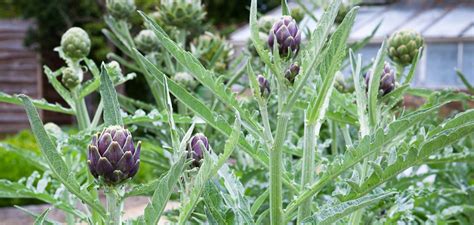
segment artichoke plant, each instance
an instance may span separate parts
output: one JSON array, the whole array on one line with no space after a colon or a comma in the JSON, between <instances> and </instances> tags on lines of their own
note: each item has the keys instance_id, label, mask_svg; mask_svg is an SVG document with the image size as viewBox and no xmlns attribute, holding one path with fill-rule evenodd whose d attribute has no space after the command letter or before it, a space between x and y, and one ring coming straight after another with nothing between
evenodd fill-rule
<instances>
[{"instance_id":1,"label":"artichoke plant","mask_svg":"<svg viewBox=\"0 0 474 225\"><path fill-rule=\"evenodd\" d=\"M197 56L204 65L211 66L217 73L222 73L226 70L229 63L233 54L233 46L229 43L223 38L218 35L215 35L209 32L205 32L193 41L193 45L191 46L191 50L193 54Z\"/></svg>"},{"instance_id":2,"label":"artichoke plant","mask_svg":"<svg viewBox=\"0 0 474 225\"><path fill-rule=\"evenodd\" d=\"M297 22L290 16L282 16L279 21L275 22L269 33L268 42L269 47L273 50L274 42L276 40L278 47L280 55L284 56L288 56L289 53L294 53L294 54L298 52L301 40L301 33L298 28Z\"/></svg>"},{"instance_id":3,"label":"artichoke plant","mask_svg":"<svg viewBox=\"0 0 474 225\"><path fill-rule=\"evenodd\" d=\"M420 48L424 45L424 41L420 33L413 30L401 30L391 35L388 41L388 55L391 60L399 65L404 67L412 63L413 59L415 58L418 53Z\"/></svg>"},{"instance_id":4,"label":"artichoke plant","mask_svg":"<svg viewBox=\"0 0 474 225\"><path fill-rule=\"evenodd\" d=\"M305 15L305 14L304 10L300 7L294 7L296 8L292 8L290 13L291 17L292 17L296 20L295 21L299 23L300 22L304 19Z\"/></svg>"},{"instance_id":5,"label":"artichoke plant","mask_svg":"<svg viewBox=\"0 0 474 225\"><path fill-rule=\"evenodd\" d=\"M145 29L145 30L140 31L134 39L136 45L139 50L145 53L149 53L158 50L159 45L159 41L155 34L152 30Z\"/></svg>"},{"instance_id":6,"label":"artichoke plant","mask_svg":"<svg viewBox=\"0 0 474 225\"><path fill-rule=\"evenodd\" d=\"M88 157L88 165L91 173L95 178L99 179L108 185L114 185L122 182L129 178L132 178L138 172L140 161L141 142L138 142L137 146L134 145L131 133L126 129L120 126L111 126L92 137L92 141L89 146Z\"/></svg>"},{"instance_id":7,"label":"artichoke plant","mask_svg":"<svg viewBox=\"0 0 474 225\"><path fill-rule=\"evenodd\" d=\"M188 150L190 159L192 159L192 162L193 166L198 167L200 166L200 162L204 157L204 151L209 151L209 143L207 138L204 134L200 133L196 133L190 140ZM203 150L202 146L203 147L205 148Z\"/></svg>"},{"instance_id":8,"label":"artichoke plant","mask_svg":"<svg viewBox=\"0 0 474 225\"><path fill-rule=\"evenodd\" d=\"M158 20L160 20L162 25L163 24L176 27L181 29L194 28L200 26L206 14L202 4L200 0L162 0L160 5L156 16Z\"/></svg>"},{"instance_id":9,"label":"artichoke plant","mask_svg":"<svg viewBox=\"0 0 474 225\"><path fill-rule=\"evenodd\" d=\"M61 38L61 48L64 54L71 59L75 61L85 57L89 54L91 46L91 41L86 31L81 28L77 27L72 27L63 34Z\"/></svg>"},{"instance_id":10,"label":"artichoke plant","mask_svg":"<svg viewBox=\"0 0 474 225\"><path fill-rule=\"evenodd\" d=\"M395 72L391 67L389 63L385 62L383 70L381 76L380 80L379 91L382 96L387 94L394 90L396 83L396 79ZM370 70L366 75L365 79L367 91L369 86L370 80L372 73Z\"/></svg>"},{"instance_id":11,"label":"artichoke plant","mask_svg":"<svg viewBox=\"0 0 474 225\"><path fill-rule=\"evenodd\" d=\"M114 17L118 19L126 19L128 18L135 12L136 8L134 1L135 0L107 0L106 2L106 6L108 10L109 13Z\"/></svg>"},{"instance_id":12,"label":"artichoke plant","mask_svg":"<svg viewBox=\"0 0 474 225\"><path fill-rule=\"evenodd\" d=\"M198 83L191 74L190 74L186 72L177 72L172 78L173 80L182 85L189 90L193 90L198 84Z\"/></svg>"}]
</instances>

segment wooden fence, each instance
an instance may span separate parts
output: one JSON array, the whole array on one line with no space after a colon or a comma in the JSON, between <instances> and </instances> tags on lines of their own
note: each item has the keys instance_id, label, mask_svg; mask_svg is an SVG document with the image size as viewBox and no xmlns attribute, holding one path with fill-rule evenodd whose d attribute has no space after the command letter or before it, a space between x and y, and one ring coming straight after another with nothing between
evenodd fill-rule
<instances>
[{"instance_id":1,"label":"wooden fence","mask_svg":"<svg viewBox=\"0 0 474 225\"><path fill-rule=\"evenodd\" d=\"M24 93L34 98L42 98L42 84L40 62L38 54L32 50L24 47L23 42L31 22L20 20L0 20L0 91L10 94ZM0 134L5 133L11 133L29 127L28 121L26 115L22 106L0 103Z\"/></svg>"}]
</instances>

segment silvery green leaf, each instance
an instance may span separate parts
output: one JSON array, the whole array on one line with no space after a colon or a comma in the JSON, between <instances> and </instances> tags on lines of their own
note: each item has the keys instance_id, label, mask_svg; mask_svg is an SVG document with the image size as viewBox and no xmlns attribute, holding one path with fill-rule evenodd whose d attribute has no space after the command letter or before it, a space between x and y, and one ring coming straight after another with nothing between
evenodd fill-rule
<instances>
[{"instance_id":1,"label":"silvery green leaf","mask_svg":"<svg viewBox=\"0 0 474 225\"><path fill-rule=\"evenodd\" d=\"M120 105L118 101L117 94L115 88L105 67L104 62L101 66L100 84L100 92L103 104L104 104L104 109L103 120L106 125L119 125L123 126L123 122L122 117L120 110Z\"/></svg>"},{"instance_id":2,"label":"silvery green leaf","mask_svg":"<svg viewBox=\"0 0 474 225\"><path fill-rule=\"evenodd\" d=\"M45 224L46 221L45 220L48 214L51 209L52 208L47 208L43 213L38 216L34 222L34 225L41 225Z\"/></svg>"},{"instance_id":3,"label":"silvery green leaf","mask_svg":"<svg viewBox=\"0 0 474 225\"><path fill-rule=\"evenodd\" d=\"M303 224L317 224L319 225L332 224L358 210L359 209L366 207L379 201L395 194L395 192L390 192L386 193L382 193L378 194L367 195L358 199L353 200L332 205L328 205L310 217L303 220Z\"/></svg>"},{"instance_id":4,"label":"silvery green leaf","mask_svg":"<svg viewBox=\"0 0 474 225\"><path fill-rule=\"evenodd\" d=\"M46 132L36 109L30 99L24 95L19 95L24 104L32 130L43 154L55 178L59 180L70 192L86 203L100 215L105 218L105 209L100 204L98 200L93 197L90 193L82 191L74 176L71 176L72 173L60 154L56 149L55 144L51 140Z\"/></svg>"},{"instance_id":5,"label":"silvery green leaf","mask_svg":"<svg viewBox=\"0 0 474 225\"><path fill-rule=\"evenodd\" d=\"M74 111L70 108L66 108L62 106L57 103L55 104L49 103L44 99L34 99L36 100L32 100L33 104L38 108L45 110L62 113L72 115L74 115ZM11 104L22 105L22 103L21 99L17 96L13 96L8 94L1 91L0 92L0 102L9 103Z\"/></svg>"},{"instance_id":6,"label":"silvery green leaf","mask_svg":"<svg viewBox=\"0 0 474 225\"><path fill-rule=\"evenodd\" d=\"M150 203L146 206L144 214L144 221L149 225L156 225L158 222L172 193L174 187L180 178L185 165L186 156L183 154L175 163L166 174L157 181L153 182L149 187L154 187L154 193L151 199L150 198ZM136 192L145 192L149 191L149 188L144 189L134 191Z\"/></svg>"}]
</instances>

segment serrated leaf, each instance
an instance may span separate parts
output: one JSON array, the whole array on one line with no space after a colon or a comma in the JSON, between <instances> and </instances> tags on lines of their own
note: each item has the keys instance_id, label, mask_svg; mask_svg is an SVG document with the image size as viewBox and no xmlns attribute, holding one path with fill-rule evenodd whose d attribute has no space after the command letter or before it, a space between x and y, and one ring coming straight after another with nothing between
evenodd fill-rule
<instances>
[{"instance_id":1,"label":"serrated leaf","mask_svg":"<svg viewBox=\"0 0 474 225\"><path fill-rule=\"evenodd\" d=\"M204 151L205 156L203 161L196 176L192 178L195 180L192 184L192 188L191 191L184 202L183 201L181 206L178 220L178 224L182 225L185 224L193 212L198 202L206 184L212 175L213 162L207 152L208 151Z\"/></svg>"},{"instance_id":2,"label":"serrated leaf","mask_svg":"<svg viewBox=\"0 0 474 225\"><path fill-rule=\"evenodd\" d=\"M170 169L166 175L165 175L157 181L157 184L153 195L145 209L144 215L144 219L147 225L156 225L158 222L172 193L174 187L180 178L185 165L186 158L184 153L178 160Z\"/></svg>"},{"instance_id":3,"label":"serrated leaf","mask_svg":"<svg viewBox=\"0 0 474 225\"><path fill-rule=\"evenodd\" d=\"M387 181L400 173L413 166L423 163L429 156L450 145L464 137L474 132L474 123L470 123L461 127L457 127L449 130L446 132L426 141L419 150L415 148L410 149L406 157L398 156L396 162L385 168L381 176L378 176L374 174L361 184L361 190L365 190L361 193L352 193L344 197L343 199L353 199L369 192L381 184Z\"/></svg>"},{"instance_id":4,"label":"serrated leaf","mask_svg":"<svg viewBox=\"0 0 474 225\"><path fill-rule=\"evenodd\" d=\"M120 110L120 105L118 101L117 94L115 88L105 67L104 62L101 66L100 84L100 92L104 106L104 110L103 119L106 126L114 125L118 125L123 126L123 122Z\"/></svg>"},{"instance_id":5,"label":"serrated leaf","mask_svg":"<svg viewBox=\"0 0 474 225\"><path fill-rule=\"evenodd\" d=\"M338 163L338 162L330 164L326 170L325 173L320 176L319 180L306 189L294 200L287 206L286 211L287 216L291 213L305 200L309 198L319 191L338 176L364 159L384 147L390 146L392 143L396 143L398 138L402 137L409 129L419 122L425 119L436 110L439 106L424 110L422 110L405 116L393 122L385 129L380 128L371 136L367 135L361 139L358 146L354 150L346 151L343 157L342 162ZM363 187L361 190L365 190Z\"/></svg>"},{"instance_id":6,"label":"serrated leaf","mask_svg":"<svg viewBox=\"0 0 474 225\"><path fill-rule=\"evenodd\" d=\"M296 80L295 89L290 95L288 99L288 108L292 108L304 86L307 84L307 80L311 74L314 74L313 68L317 68L322 61L323 57L320 56L320 53L323 48L329 34L333 25L339 8L342 0L334 0L327 10L325 11L317 25L315 30L308 45L308 51L301 54L309 56L303 58L303 73L300 78ZM337 29L341 33L346 33L341 30L351 29L347 27L347 21L345 26L341 24ZM351 25L351 27L353 22L352 20Z\"/></svg>"},{"instance_id":7,"label":"serrated leaf","mask_svg":"<svg viewBox=\"0 0 474 225\"><path fill-rule=\"evenodd\" d=\"M256 124L246 109L241 107L233 94L227 89L223 83L213 79L214 75L212 71L207 70L191 53L184 50L170 39L158 24L151 18L146 15L142 12L140 12L145 21L154 32L160 41L161 45L182 65L188 69L190 73L194 75L197 80L211 91L225 104L236 109L241 114L243 126L257 138L262 137L262 130L257 123Z\"/></svg>"},{"instance_id":8,"label":"serrated leaf","mask_svg":"<svg viewBox=\"0 0 474 225\"><path fill-rule=\"evenodd\" d=\"M346 42L358 11L358 7L355 7L347 14L344 20L332 36L328 47L324 54L324 58L321 65L320 73L323 78L323 82L322 86L312 100L308 108L308 114L307 118L309 124L318 123L323 119L333 90L336 73L341 66L346 50Z\"/></svg>"},{"instance_id":9,"label":"serrated leaf","mask_svg":"<svg viewBox=\"0 0 474 225\"><path fill-rule=\"evenodd\" d=\"M348 215L360 209L368 206L383 199L395 194L395 192L388 192L390 193L385 193L369 195L353 200L326 207L310 217L303 220L303 224L308 224L308 223L321 225L330 224L334 223Z\"/></svg>"},{"instance_id":10,"label":"serrated leaf","mask_svg":"<svg viewBox=\"0 0 474 225\"><path fill-rule=\"evenodd\" d=\"M88 192L84 192L80 187L78 183L74 180L74 176L71 176L72 172L71 172L61 156L57 151L55 146L44 129L43 124L33 104L29 98L24 95L19 95L20 99L23 101L29 120L32 130L43 154L49 166L49 168L53 173L53 174L68 190L95 210L103 217L105 216L105 210L100 204L98 200L93 198Z\"/></svg>"},{"instance_id":11,"label":"serrated leaf","mask_svg":"<svg viewBox=\"0 0 474 225\"><path fill-rule=\"evenodd\" d=\"M371 74L369 82L368 91L368 103L369 123L372 128L375 128L377 125L378 116L377 99L379 95L379 89L382 71L384 66L384 62L386 53L387 52L386 41L384 41L381 46L378 52L375 60L371 69Z\"/></svg>"}]
</instances>

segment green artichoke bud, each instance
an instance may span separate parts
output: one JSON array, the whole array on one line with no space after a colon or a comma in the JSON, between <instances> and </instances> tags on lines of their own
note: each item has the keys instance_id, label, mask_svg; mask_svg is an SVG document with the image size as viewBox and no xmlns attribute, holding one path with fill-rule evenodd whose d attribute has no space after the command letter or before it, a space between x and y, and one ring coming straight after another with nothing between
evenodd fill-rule
<instances>
[{"instance_id":1,"label":"green artichoke bud","mask_svg":"<svg viewBox=\"0 0 474 225\"><path fill-rule=\"evenodd\" d=\"M347 14L350 10L351 8L351 4L349 2L345 1L343 1L339 8L334 22L336 24L341 24Z\"/></svg>"},{"instance_id":2,"label":"green artichoke bud","mask_svg":"<svg viewBox=\"0 0 474 225\"><path fill-rule=\"evenodd\" d=\"M201 163L201 161L204 157L204 151L210 151L209 144L207 137L204 134L200 133L196 133L190 140L188 148L189 156L192 160L192 163L194 167L199 167Z\"/></svg>"},{"instance_id":3,"label":"green artichoke bud","mask_svg":"<svg viewBox=\"0 0 474 225\"><path fill-rule=\"evenodd\" d=\"M206 65L212 66L216 72L223 73L227 68L227 66L230 61L233 54L233 46L229 43L223 38L217 35L211 33L207 32L195 39L191 48L192 53L198 57L203 64Z\"/></svg>"},{"instance_id":4,"label":"green artichoke bud","mask_svg":"<svg viewBox=\"0 0 474 225\"><path fill-rule=\"evenodd\" d=\"M107 71L110 76L112 80L112 81L116 82L122 79L123 77L122 68L121 70L120 64L116 61L112 61L108 63L107 62L106 67Z\"/></svg>"},{"instance_id":5,"label":"green artichoke bud","mask_svg":"<svg viewBox=\"0 0 474 225\"><path fill-rule=\"evenodd\" d=\"M391 60L399 65L404 67L412 63L413 59L419 53L419 48L423 46L424 42L423 38L420 33L413 30L403 30L392 34L388 41L388 55Z\"/></svg>"},{"instance_id":6,"label":"green artichoke bud","mask_svg":"<svg viewBox=\"0 0 474 225\"><path fill-rule=\"evenodd\" d=\"M76 61L87 56L89 54L91 46L91 41L87 33L82 28L76 27L72 27L63 34L61 40L61 48L64 54L68 57L74 61Z\"/></svg>"},{"instance_id":7,"label":"green artichoke bud","mask_svg":"<svg viewBox=\"0 0 474 225\"><path fill-rule=\"evenodd\" d=\"M172 78L174 81L182 85L188 89L191 90L193 90L198 84L192 75L186 72L177 72Z\"/></svg>"},{"instance_id":8,"label":"green artichoke bud","mask_svg":"<svg viewBox=\"0 0 474 225\"><path fill-rule=\"evenodd\" d=\"M296 7L292 9L290 13L291 17L293 17L297 23L301 22L304 18L305 17L305 13L301 7Z\"/></svg>"},{"instance_id":9,"label":"green artichoke bud","mask_svg":"<svg viewBox=\"0 0 474 225\"><path fill-rule=\"evenodd\" d=\"M120 126L111 126L92 137L92 141L89 146L88 157L88 165L91 173L94 177L103 181L108 185L115 185L120 183L129 178L131 178L138 172L140 160L141 143L139 141L135 149L131 133Z\"/></svg>"},{"instance_id":10,"label":"green artichoke bud","mask_svg":"<svg viewBox=\"0 0 474 225\"><path fill-rule=\"evenodd\" d=\"M268 80L262 75L258 75L257 78L258 83L261 96L264 98L266 98L270 95L271 91L270 88L270 84Z\"/></svg>"},{"instance_id":11,"label":"green artichoke bud","mask_svg":"<svg viewBox=\"0 0 474 225\"><path fill-rule=\"evenodd\" d=\"M156 17L164 24L177 27L183 29L187 29L192 28L199 27L204 19L206 14L200 0L162 0L158 10L159 15Z\"/></svg>"},{"instance_id":12,"label":"green artichoke bud","mask_svg":"<svg viewBox=\"0 0 474 225\"><path fill-rule=\"evenodd\" d=\"M381 75L379 87L379 91L382 96L383 96L389 93L394 90L396 83L396 79L395 72L391 67L389 63L385 62L383 70ZM366 85L366 90L368 91L369 86L372 73L372 71L368 71L365 77Z\"/></svg>"},{"instance_id":13,"label":"green artichoke bud","mask_svg":"<svg viewBox=\"0 0 474 225\"><path fill-rule=\"evenodd\" d=\"M106 6L108 11L114 18L121 19L123 20L128 18L135 12L136 8L134 1L135 0L106 0Z\"/></svg>"},{"instance_id":14,"label":"green artichoke bud","mask_svg":"<svg viewBox=\"0 0 474 225\"><path fill-rule=\"evenodd\" d=\"M274 23L275 23L278 21L278 17L272 16L261 16L263 17L259 18L258 23L259 31L263 33L268 34L270 31Z\"/></svg>"},{"instance_id":15,"label":"green artichoke bud","mask_svg":"<svg viewBox=\"0 0 474 225\"><path fill-rule=\"evenodd\" d=\"M154 51L158 50L159 45L159 41L158 37L156 37L155 33L151 30L146 29L139 32L139 33L134 39L138 49L143 52L146 53L154 52Z\"/></svg>"},{"instance_id":16,"label":"green artichoke bud","mask_svg":"<svg viewBox=\"0 0 474 225\"><path fill-rule=\"evenodd\" d=\"M295 77L299 74L300 70L300 65L299 67L298 63L292 63L285 73L285 78L292 84L294 83Z\"/></svg>"},{"instance_id":17,"label":"green artichoke bud","mask_svg":"<svg viewBox=\"0 0 474 225\"><path fill-rule=\"evenodd\" d=\"M78 86L82 81L82 77L79 76L76 70L70 67L68 67L62 70L62 82L64 86L71 90Z\"/></svg>"}]
</instances>

